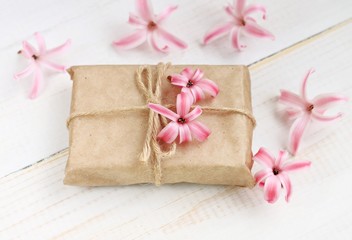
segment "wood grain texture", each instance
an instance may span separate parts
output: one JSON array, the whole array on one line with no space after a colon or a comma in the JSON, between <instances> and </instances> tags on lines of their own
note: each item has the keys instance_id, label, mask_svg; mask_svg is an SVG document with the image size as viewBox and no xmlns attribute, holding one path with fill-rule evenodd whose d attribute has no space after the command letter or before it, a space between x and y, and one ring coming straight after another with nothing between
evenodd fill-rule
<instances>
[{"instance_id":1,"label":"wood grain texture","mask_svg":"<svg viewBox=\"0 0 352 240\"><path fill-rule=\"evenodd\" d=\"M352 95L351 41L352 37L351 12L352 6L350 1L337 1L319 0L302 3L297 1L264 1L270 11L267 25L277 36L277 42L249 41L251 48L244 53L234 55L225 39L203 49L199 44L200 38L207 28L223 18L218 9L220 5L219 1L191 1L185 8L186 1L179 1L180 9L168 23L187 40L191 47L187 52L164 56L152 53L146 46L127 53L111 51L110 42L128 31L128 26L124 23L132 5L127 1L45 1L41 0L20 5L20 1L3 2L5 7L0 17L3 23L15 18L2 31L0 46L1 79L0 96L0 123L3 127L0 136L0 176L5 175L37 161L67 147L67 132L63 124L68 114L71 85L66 75L52 75L46 86L46 90L38 100L32 101L25 98L27 86L23 80L18 84L10 80L11 75L20 65L16 54L21 40L29 37L31 33L38 30L43 31L50 44L54 45L64 41L67 35L73 38L74 46L68 55L71 64L124 63L153 63L171 60L176 63L234 64L239 63L251 64L254 112L259 122L254 137L254 151L264 144L274 151L286 146L288 126L274 110L279 88L299 89L300 80L307 69L312 66L318 69L309 82L309 94L313 96L321 92L334 91ZM350 158L351 126L350 103L345 118L337 124L324 129L320 125L308 132L304 143L305 149L297 158L313 160L313 167L301 174L293 175L294 193L291 204L286 204L282 199L274 207L263 202L261 189L248 190L239 188L180 184L158 188L148 185L112 188L77 188L62 185L63 171L67 155L66 151L21 171L9 175L0 179L0 239L224 239L236 237L243 239L281 238L294 239L351 239L352 208L349 202L352 197L352 191L349 185L349 177L352 166ZM157 10L175 1L158 1ZM37 11L38 7L47 11Z\"/></svg>"},{"instance_id":2,"label":"wood grain texture","mask_svg":"<svg viewBox=\"0 0 352 240\"><path fill-rule=\"evenodd\" d=\"M352 118L350 102L345 109L346 114L342 120L332 126L317 126L308 131L304 143L304 150L295 158L300 159L310 159L313 163L311 169L292 175L294 191L291 203L286 204L282 197L275 206L265 203L260 188L250 189L216 186L206 186L187 184L166 185L158 188L151 185L143 185L120 187L92 188L70 187L62 184L64 166L67 156L66 150L51 158L0 179L0 239L9 239L14 238L29 239L235 239L318 239L352 239L352 210L350 202L352 198L352 189L349 182L352 168L351 153ZM340 92L352 97L352 64L349 60L352 55L352 23L348 22L306 42L283 51L275 56L251 66L253 101L254 112L258 120L258 126L255 132L253 151L264 145L274 151L286 146L288 126L280 117L276 110L279 88L285 88L298 91L301 79L309 67L314 66L317 71L309 80L308 91L309 97L324 92Z\"/></svg>"},{"instance_id":3,"label":"wood grain texture","mask_svg":"<svg viewBox=\"0 0 352 240\"><path fill-rule=\"evenodd\" d=\"M149 63L154 64L160 61L171 61L176 64L200 63L205 64L251 64L310 37L350 18L352 10L352 2L348 0L333 1L329 0L301 1L281 0L283 1L270 0L262 1L268 10L268 20L262 24L276 35L276 41L245 39L249 49L242 53L237 53L232 50L226 37L205 48L200 43L203 35L210 27L228 19L222 9L228 0L215 1L205 0L188 1L184 0L154 0L155 9L157 13L170 4L178 4L179 8L166 24L174 32L189 43L189 49L184 52L177 52L167 55L155 53L147 46L126 52L113 50L111 42L133 29L126 24L129 12L134 10L132 1L114 0L95 1L44 0L30 1L1 1L2 10L0 22L5 23L1 29L0 48L0 124L1 128L0 141L0 176L3 176L34 163L68 147L68 135L64 124L69 112L71 85L68 74L46 74L45 90L35 102L26 98L30 84L30 78L16 82L12 80L12 74L24 68L25 62L16 53L20 48L22 40L30 38L34 31L42 31L50 47L64 42L69 36L73 41L72 49L59 58L64 62L71 65L84 64L134 64Z\"/></svg>"}]
</instances>

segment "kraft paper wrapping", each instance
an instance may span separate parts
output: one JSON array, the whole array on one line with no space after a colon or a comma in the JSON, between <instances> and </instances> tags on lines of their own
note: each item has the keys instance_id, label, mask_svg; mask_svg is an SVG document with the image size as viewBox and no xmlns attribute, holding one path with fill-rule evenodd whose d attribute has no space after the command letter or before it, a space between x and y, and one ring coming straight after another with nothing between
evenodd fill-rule
<instances>
[{"instance_id":1,"label":"kraft paper wrapping","mask_svg":"<svg viewBox=\"0 0 352 240\"><path fill-rule=\"evenodd\" d=\"M64 183L69 185L92 186L125 185L143 183L154 183L154 174L153 167L138 160L144 144L148 122L148 110L137 110L110 115L103 115L82 117L73 119L70 123L69 129L70 141L69 157L66 166ZM255 183L250 171L253 162L251 150L253 125L249 118L244 115L236 113L217 113L203 111L202 115L197 119L206 125L212 132L208 139L203 142L194 141L177 145L176 153L172 157L163 159L161 164L162 170L161 184L184 182L205 184L235 185L240 186L253 187ZM99 111L106 109L139 106L146 106L146 100L137 87L135 78L138 65L108 65L106 66L75 66L68 70L73 81L73 87L71 107L71 113ZM239 108L251 112L250 80L248 70L246 66L178 65L168 67L162 82L162 105L175 104L180 88L172 85L167 79L168 75L181 72L185 67L200 68L205 72L205 77L214 81L219 87L220 91L216 99L209 96L196 104L201 106Z\"/></svg>"}]
</instances>

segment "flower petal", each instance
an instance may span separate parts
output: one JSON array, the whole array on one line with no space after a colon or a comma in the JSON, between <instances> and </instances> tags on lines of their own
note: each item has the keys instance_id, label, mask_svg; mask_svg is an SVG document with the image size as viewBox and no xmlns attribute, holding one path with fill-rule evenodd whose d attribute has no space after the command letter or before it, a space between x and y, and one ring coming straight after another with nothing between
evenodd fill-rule
<instances>
[{"instance_id":1,"label":"flower petal","mask_svg":"<svg viewBox=\"0 0 352 240\"><path fill-rule=\"evenodd\" d=\"M177 95L176 104L177 113L179 116L184 118L188 113L189 113L192 102L193 102L191 97L190 94L183 92L181 92L181 93Z\"/></svg>"},{"instance_id":2,"label":"flower petal","mask_svg":"<svg viewBox=\"0 0 352 240\"><path fill-rule=\"evenodd\" d=\"M286 160L288 156L288 152L286 151L281 150L280 149L279 154L275 162L275 166L281 169L282 162Z\"/></svg>"},{"instance_id":3,"label":"flower petal","mask_svg":"<svg viewBox=\"0 0 352 240\"><path fill-rule=\"evenodd\" d=\"M228 33L229 33L233 26L234 26L232 22L227 22L227 23L220 25L217 26L206 33L203 39L203 43L206 45L215 40L221 37L222 37Z\"/></svg>"},{"instance_id":4,"label":"flower petal","mask_svg":"<svg viewBox=\"0 0 352 240\"><path fill-rule=\"evenodd\" d=\"M140 16L142 18L147 22L152 21L154 20L154 16L152 8L152 6L149 0L136 0L136 10L137 12Z\"/></svg>"},{"instance_id":5,"label":"flower petal","mask_svg":"<svg viewBox=\"0 0 352 240\"><path fill-rule=\"evenodd\" d=\"M47 50L45 56L50 56L48 55L60 53L64 51L70 47L72 42L71 41L69 38L66 42L54 48Z\"/></svg>"},{"instance_id":6,"label":"flower petal","mask_svg":"<svg viewBox=\"0 0 352 240\"><path fill-rule=\"evenodd\" d=\"M234 17L235 15L235 13L232 5L229 4L229 5L225 7L225 11L230 17Z\"/></svg>"},{"instance_id":7,"label":"flower petal","mask_svg":"<svg viewBox=\"0 0 352 240\"><path fill-rule=\"evenodd\" d=\"M292 154L295 155L298 150L303 134L307 126L310 121L310 115L306 114L305 114L301 117L296 119L292 125L290 129L289 138L289 144Z\"/></svg>"},{"instance_id":8,"label":"flower petal","mask_svg":"<svg viewBox=\"0 0 352 240\"><path fill-rule=\"evenodd\" d=\"M177 123L175 122L170 122L159 132L158 137L159 138L163 140L163 141L167 143L171 143L177 138L179 131L179 127Z\"/></svg>"},{"instance_id":9,"label":"flower petal","mask_svg":"<svg viewBox=\"0 0 352 240\"><path fill-rule=\"evenodd\" d=\"M292 191L292 187L291 182L287 174L283 172L277 175L278 179L279 178L282 185L286 192L285 199L288 203L289 202Z\"/></svg>"},{"instance_id":10,"label":"flower petal","mask_svg":"<svg viewBox=\"0 0 352 240\"><path fill-rule=\"evenodd\" d=\"M39 32L35 32L37 33L34 33L34 35L38 44L39 52L40 56L41 55L45 54L46 50L46 45L43 37Z\"/></svg>"},{"instance_id":11,"label":"flower petal","mask_svg":"<svg viewBox=\"0 0 352 240\"><path fill-rule=\"evenodd\" d=\"M170 6L166 8L166 9L156 16L156 22L160 23L170 16L178 7L179 6L173 5L175 6Z\"/></svg>"},{"instance_id":12,"label":"flower petal","mask_svg":"<svg viewBox=\"0 0 352 240\"><path fill-rule=\"evenodd\" d=\"M136 47L140 45L146 41L147 34L146 30L138 30L134 32L134 33L123 38L113 42L114 45L119 48L124 49L131 49Z\"/></svg>"},{"instance_id":13,"label":"flower petal","mask_svg":"<svg viewBox=\"0 0 352 240\"><path fill-rule=\"evenodd\" d=\"M242 16L242 13L245 7L246 1L247 0L234 0L234 7L236 8L234 8L238 16L240 13Z\"/></svg>"},{"instance_id":14,"label":"flower petal","mask_svg":"<svg viewBox=\"0 0 352 240\"><path fill-rule=\"evenodd\" d=\"M280 90L281 94L280 93L279 101L283 104L287 105L288 106L295 107L306 110L307 103L303 98L296 94L286 90L281 89L283 90Z\"/></svg>"},{"instance_id":15,"label":"flower petal","mask_svg":"<svg viewBox=\"0 0 352 240\"><path fill-rule=\"evenodd\" d=\"M265 7L261 5L253 4L254 5L249 5L244 11L243 15L246 16L256 12L262 13L263 20L264 19L266 19L266 9Z\"/></svg>"},{"instance_id":16,"label":"flower petal","mask_svg":"<svg viewBox=\"0 0 352 240\"><path fill-rule=\"evenodd\" d=\"M271 176L266 179L264 186L264 197L267 202L272 203L276 202L279 196L280 192L281 184L279 178L275 176Z\"/></svg>"},{"instance_id":17,"label":"flower petal","mask_svg":"<svg viewBox=\"0 0 352 240\"><path fill-rule=\"evenodd\" d=\"M33 73L34 70L34 66L31 64L29 65L23 70L22 71L15 74L14 77L15 80L27 77L28 76L32 73Z\"/></svg>"},{"instance_id":18,"label":"flower petal","mask_svg":"<svg viewBox=\"0 0 352 240\"><path fill-rule=\"evenodd\" d=\"M181 75L184 75L188 80L192 79L193 75L194 77L194 72L191 68L187 67L188 68L183 69L181 73Z\"/></svg>"},{"instance_id":19,"label":"flower petal","mask_svg":"<svg viewBox=\"0 0 352 240\"><path fill-rule=\"evenodd\" d=\"M48 68L52 70L61 72L65 72L67 68L66 66L61 65L45 60L40 60L40 64L41 64Z\"/></svg>"},{"instance_id":20,"label":"flower petal","mask_svg":"<svg viewBox=\"0 0 352 240\"><path fill-rule=\"evenodd\" d=\"M197 86L201 88L204 91L208 93L212 96L214 97L218 95L219 91L219 89L215 82L212 81L208 79L202 79L197 82Z\"/></svg>"},{"instance_id":21,"label":"flower petal","mask_svg":"<svg viewBox=\"0 0 352 240\"><path fill-rule=\"evenodd\" d=\"M20 52L23 52L23 55L28 58L32 58L33 55L38 55L37 51L36 50L29 42L25 41L22 42L23 48L24 49Z\"/></svg>"},{"instance_id":22,"label":"flower petal","mask_svg":"<svg viewBox=\"0 0 352 240\"><path fill-rule=\"evenodd\" d=\"M34 80L31 92L29 96L30 99L33 99L37 97L39 92L40 87L43 79L43 76L41 70L38 68L36 68L34 72Z\"/></svg>"},{"instance_id":23,"label":"flower petal","mask_svg":"<svg viewBox=\"0 0 352 240\"><path fill-rule=\"evenodd\" d=\"M175 75L171 75L171 84L178 86L185 87L186 87L189 79L185 76L180 74L173 74Z\"/></svg>"},{"instance_id":24,"label":"flower petal","mask_svg":"<svg viewBox=\"0 0 352 240\"><path fill-rule=\"evenodd\" d=\"M155 112L162 115L163 116L175 122L179 119L180 116L169 109L161 105L157 104L149 103L148 106L151 109Z\"/></svg>"},{"instance_id":25,"label":"flower petal","mask_svg":"<svg viewBox=\"0 0 352 240\"><path fill-rule=\"evenodd\" d=\"M192 85L194 86L190 87L190 89L192 93L194 99L194 103L195 102L199 101L205 98L204 93L202 89L196 85Z\"/></svg>"},{"instance_id":26,"label":"flower petal","mask_svg":"<svg viewBox=\"0 0 352 240\"><path fill-rule=\"evenodd\" d=\"M310 75L316 71L314 69L310 69L306 74L302 82L301 91L301 95L306 102L307 100L306 91L306 87L307 81Z\"/></svg>"},{"instance_id":27,"label":"flower petal","mask_svg":"<svg viewBox=\"0 0 352 240\"><path fill-rule=\"evenodd\" d=\"M275 39L274 35L267 30L260 26L256 23L252 21L248 21L248 18L244 27L244 29L247 33L256 37L265 38L270 38L273 40Z\"/></svg>"},{"instance_id":28,"label":"flower petal","mask_svg":"<svg viewBox=\"0 0 352 240\"><path fill-rule=\"evenodd\" d=\"M325 111L326 109L327 108L336 103L343 102L347 102L348 100L349 99L345 96L338 94L321 94L313 99L312 102L314 106L314 108L319 110L320 111Z\"/></svg>"},{"instance_id":29,"label":"flower petal","mask_svg":"<svg viewBox=\"0 0 352 240\"><path fill-rule=\"evenodd\" d=\"M312 111L312 117L317 120L320 121L326 122L333 121L342 117L343 114L341 113L335 114L337 115L330 116L326 116L316 111Z\"/></svg>"},{"instance_id":30,"label":"flower petal","mask_svg":"<svg viewBox=\"0 0 352 240\"><path fill-rule=\"evenodd\" d=\"M192 93L190 88L186 87L182 87L181 92L185 93L189 95L192 101L192 105L194 102L194 100L193 93Z\"/></svg>"},{"instance_id":31,"label":"flower petal","mask_svg":"<svg viewBox=\"0 0 352 240\"><path fill-rule=\"evenodd\" d=\"M234 48L240 51L244 48L247 46L245 45L240 44L239 37L240 39L240 29L242 28L238 27L233 27L235 28L232 28L230 36L230 40L233 48Z\"/></svg>"},{"instance_id":32,"label":"flower petal","mask_svg":"<svg viewBox=\"0 0 352 240\"><path fill-rule=\"evenodd\" d=\"M181 144L183 142L187 142L192 140L191 132L187 124L179 124L179 143Z\"/></svg>"},{"instance_id":33,"label":"flower petal","mask_svg":"<svg viewBox=\"0 0 352 240\"><path fill-rule=\"evenodd\" d=\"M273 176L273 172L271 168L265 168L267 169L263 169L255 173L254 177L256 182L256 183L260 183L264 181L265 181L265 179L271 176Z\"/></svg>"},{"instance_id":34,"label":"flower petal","mask_svg":"<svg viewBox=\"0 0 352 240\"><path fill-rule=\"evenodd\" d=\"M158 27L157 31L160 37L165 41L172 44L177 47L182 49L186 49L188 47L186 43L180 39L163 29L164 28Z\"/></svg>"},{"instance_id":35,"label":"flower petal","mask_svg":"<svg viewBox=\"0 0 352 240\"><path fill-rule=\"evenodd\" d=\"M147 26L148 24L149 23L132 13L130 13L129 16L128 22L133 25L140 26Z\"/></svg>"},{"instance_id":36,"label":"flower petal","mask_svg":"<svg viewBox=\"0 0 352 240\"><path fill-rule=\"evenodd\" d=\"M266 148L262 147L258 151L253 158L253 160L260 164L269 168L271 168L273 167L275 162L275 158Z\"/></svg>"},{"instance_id":37,"label":"flower petal","mask_svg":"<svg viewBox=\"0 0 352 240\"><path fill-rule=\"evenodd\" d=\"M202 109L198 106L196 106L192 111L185 115L186 122L188 123L192 121L198 117L202 114Z\"/></svg>"},{"instance_id":38,"label":"flower petal","mask_svg":"<svg viewBox=\"0 0 352 240\"><path fill-rule=\"evenodd\" d=\"M307 167L308 167L312 164L311 163L310 161L296 161L292 162L289 162L283 165L282 170L286 172L288 172L301 169Z\"/></svg>"},{"instance_id":39,"label":"flower petal","mask_svg":"<svg viewBox=\"0 0 352 240\"><path fill-rule=\"evenodd\" d=\"M204 74L204 73L201 69L197 68L194 72L194 73L191 79L193 82L197 82L203 78Z\"/></svg>"},{"instance_id":40,"label":"flower petal","mask_svg":"<svg viewBox=\"0 0 352 240\"><path fill-rule=\"evenodd\" d=\"M289 119L295 119L302 115L303 114L305 113L300 109L299 109L292 107L288 107L285 109L286 113L287 114Z\"/></svg>"},{"instance_id":41,"label":"flower petal","mask_svg":"<svg viewBox=\"0 0 352 240\"><path fill-rule=\"evenodd\" d=\"M211 133L211 132L205 125L200 122L196 121L191 121L193 122L188 123L188 125L190 129L194 136L197 140L202 142L202 141L206 140Z\"/></svg>"},{"instance_id":42,"label":"flower petal","mask_svg":"<svg viewBox=\"0 0 352 240\"><path fill-rule=\"evenodd\" d=\"M149 43L156 51L164 53L168 53L169 51L169 46L167 45L162 46L164 47L160 47L159 44L156 39L157 37L156 32L154 31L150 33L149 32L148 39Z\"/></svg>"}]
</instances>

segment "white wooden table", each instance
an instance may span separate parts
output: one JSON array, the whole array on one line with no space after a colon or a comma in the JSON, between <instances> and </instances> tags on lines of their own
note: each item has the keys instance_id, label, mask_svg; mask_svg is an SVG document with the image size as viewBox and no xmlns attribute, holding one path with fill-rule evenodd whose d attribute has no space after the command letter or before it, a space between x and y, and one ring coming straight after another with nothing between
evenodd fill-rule
<instances>
[{"instance_id":1,"label":"white wooden table","mask_svg":"<svg viewBox=\"0 0 352 240\"><path fill-rule=\"evenodd\" d=\"M148 46L125 52L115 52L110 43L132 29L126 23L129 11L134 11L133 1L111 0L81 0L77 1L61 0L1 1L0 31L0 239L283 239L352 239L352 191L351 182L352 160L352 127L351 104L345 109L346 115L340 122L326 128L318 127L307 132L304 149L296 158L310 159L314 165L308 170L292 175L294 191L291 202L287 204L282 197L276 204L270 205L263 200L262 190L258 188L252 190L234 187L180 184L157 187L152 185L94 188L64 186L62 182L67 155L68 137L65 122L69 112L71 89L71 83L67 74L52 74L46 83L45 90L36 101L27 99L28 80L12 81L12 74L24 67L25 63L16 53L20 48L22 40L30 38L35 31L41 31L51 47L64 42L68 37L73 40L72 48L63 58L69 65L94 64L139 64L171 61L175 64L199 63L206 64L246 64L250 66L252 81L253 105L258 124L254 134L253 152L257 151L260 146L265 146L275 151L285 147L288 127L275 112L280 87L298 91L302 76L311 67L315 67L317 71L309 81L309 94L313 95L324 92L340 92L352 97L352 0L314 0L310 1L270 0L262 1L268 10L268 20L263 24L275 34L277 41L261 40L247 40L248 49L241 53L233 52L226 38L204 48L200 44L203 34L211 26L225 19L222 8L228 0L215 1L207 0L153 0L156 12L173 3L179 4L179 8L166 24L190 44L187 51L163 55L153 52Z\"/></svg>"}]
</instances>

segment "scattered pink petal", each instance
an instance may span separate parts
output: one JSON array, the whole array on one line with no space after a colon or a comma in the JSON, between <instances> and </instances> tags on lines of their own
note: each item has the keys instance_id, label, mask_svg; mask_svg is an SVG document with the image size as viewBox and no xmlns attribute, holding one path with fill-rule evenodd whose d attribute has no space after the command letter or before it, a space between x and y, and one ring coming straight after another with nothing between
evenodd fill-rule
<instances>
[{"instance_id":1,"label":"scattered pink petal","mask_svg":"<svg viewBox=\"0 0 352 240\"><path fill-rule=\"evenodd\" d=\"M133 25L134 25L139 29L134 33L113 42L116 47L120 49L131 49L136 47L142 44L146 41L150 42L149 43L156 51L165 53L169 52L170 48L168 44L170 44L178 48L183 49L187 48L187 44L163 28L162 28L161 24L177 9L177 6L170 6L168 7L158 15L154 14L151 4L149 0L136 0L136 9L137 15L130 13L128 22ZM159 39L166 43L159 44Z\"/></svg>"},{"instance_id":2,"label":"scattered pink petal","mask_svg":"<svg viewBox=\"0 0 352 240\"><path fill-rule=\"evenodd\" d=\"M33 82L32 90L29 96L32 100L38 96L41 84L43 80L43 75L41 67L45 67L51 70L60 72L64 72L67 68L66 66L60 65L52 62L48 60L49 56L60 53L65 50L70 46L71 42L72 41L68 40L63 44L57 47L51 49L47 49L45 41L42 35L38 32L34 34L34 35L38 45L38 50L34 48L31 44L26 41L23 41L22 48L18 53L22 55L29 60L29 64L26 69L14 75L14 79L19 79L24 78L32 74L34 75Z\"/></svg>"},{"instance_id":3,"label":"scattered pink petal","mask_svg":"<svg viewBox=\"0 0 352 240\"><path fill-rule=\"evenodd\" d=\"M273 155L271 155L271 154L268 150L264 148L260 148L256 155L254 156L254 160L263 165L268 167L272 167L274 165L275 159Z\"/></svg>"},{"instance_id":4,"label":"scattered pink petal","mask_svg":"<svg viewBox=\"0 0 352 240\"><path fill-rule=\"evenodd\" d=\"M254 18L250 16L251 14L258 13L262 14L264 21L266 18L266 10L264 6L255 4L250 5L246 6L246 0L234 0L233 5L229 5L225 8L225 12L231 17L231 21L218 26L214 28L205 34L203 41L205 45L227 34L230 34L230 41L233 47L238 50L241 50L247 46L240 43L240 36L242 32L247 33L252 36L260 38L268 38L273 40L275 39L274 35L267 30L257 24Z\"/></svg>"},{"instance_id":5,"label":"scattered pink petal","mask_svg":"<svg viewBox=\"0 0 352 240\"><path fill-rule=\"evenodd\" d=\"M260 186L264 186L264 197L267 202L272 203L276 202L280 194L280 189L283 187L286 193L285 199L288 202L292 193L292 185L288 175L288 173L294 170L299 170L303 168L308 167L312 164L308 161L300 161L288 162L288 153L285 151L280 151L278 158L275 159L271 153L265 148L260 148L257 154L253 158L253 160L261 165L263 169L257 172L254 177L256 181Z\"/></svg>"},{"instance_id":6,"label":"scattered pink petal","mask_svg":"<svg viewBox=\"0 0 352 240\"><path fill-rule=\"evenodd\" d=\"M339 94L322 94L317 96L311 100L307 99L306 88L307 83L309 76L315 71L311 68L304 77L300 92L302 93L299 95L291 92L287 90L281 90L279 101L286 106L286 112L291 119L295 119L291 127L289 137L289 143L291 152L295 155L299 148L302 137L309 124L313 120L324 122L329 122L341 118L342 113L330 116L324 114L327 109L333 104L344 102L348 101L348 98Z\"/></svg>"},{"instance_id":7,"label":"scattered pink petal","mask_svg":"<svg viewBox=\"0 0 352 240\"><path fill-rule=\"evenodd\" d=\"M270 176L266 178L264 186L264 197L267 202L271 203L275 203L277 200L279 196L280 187L281 183L279 178L275 176Z\"/></svg>"},{"instance_id":8,"label":"scattered pink petal","mask_svg":"<svg viewBox=\"0 0 352 240\"><path fill-rule=\"evenodd\" d=\"M296 119L292 125L290 129L290 134L289 132L290 140L290 148L293 154L295 155L299 148L300 144L303 134L307 127L309 122L310 122L310 117L308 114L304 114L301 117Z\"/></svg>"},{"instance_id":9,"label":"scattered pink petal","mask_svg":"<svg viewBox=\"0 0 352 240\"><path fill-rule=\"evenodd\" d=\"M275 39L274 35L267 30L258 25L257 23L253 21L247 20L244 28L243 28L245 32L255 37L262 38L270 38L273 40Z\"/></svg>"},{"instance_id":10,"label":"scattered pink petal","mask_svg":"<svg viewBox=\"0 0 352 240\"><path fill-rule=\"evenodd\" d=\"M265 21L266 17L266 9L265 7L261 5L257 5L253 4L253 5L248 6L244 12L244 15L247 16L249 15L257 12L262 13L262 16Z\"/></svg>"},{"instance_id":11,"label":"scattered pink petal","mask_svg":"<svg viewBox=\"0 0 352 240\"><path fill-rule=\"evenodd\" d=\"M146 41L146 30L138 30L136 31L130 35L127 36L119 40L114 42L115 46L117 46L122 49L131 49L136 47L140 45Z\"/></svg>"},{"instance_id":12,"label":"scattered pink petal","mask_svg":"<svg viewBox=\"0 0 352 240\"><path fill-rule=\"evenodd\" d=\"M190 94L193 98L193 102L196 102L200 100L205 98L205 93L207 93L214 97L219 93L219 89L217 85L212 81L208 79L204 78L204 72L199 69L193 70L189 68L185 68L180 74L174 74L168 77L172 84L177 86L182 87L182 91Z\"/></svg>"},{"instance_id":13,"label":"scattered pink petal","mask_svg":"<svg viewBox=\"0 0 352 240\"><path fill-rule=\"evenodd\" d=\"M46 55L44 56L48 57L46 56L51 56L53 54L57 54L67 50L71 45L72 43L70 39L69 39L64 43L63 44L51 49L49 49L46 51Z\"/></svg>"},{"instance_id":14,"label":"scattered pink petal","mask_svg":"<svg viewBox=\"0 0 352 240\"><path fill-rule=\"evenodd\" d=\"M224 36L230 32L233 27L233 23L232 22L228 22L228 23L223 24L215 27L205 34L204 39L204 44L206 44L210 43L215 40Z\"/></svg>"},{"instance_id":15,"label":"scattered pink petal","mask_svg":"<svg viewBox=\"0 0 352 240\"><path fill-rule=\"evenodd\" d=\"M157 32L162 39L164 39L164 41L173 45L181 49L183 49L187 48L187 44L180 39L163 29L164 28L159 27L158 31Z\"/></svg>"},{"instance_id":16,"label":"scattered pink petal","mask_svg":"<svg viewBox=\"0 0 352 240\"><path fill-rule=\"evenodd\" d=\"M165 107L158 104L148 104L148 107L157 113L162 115L167 118L171 120L171 121L167 126L162 129L157 137L168 143L174 142L178 135L179 137L179 143L185 142L192 141L192 133L196 140L203 141L207 139L211 132L206 126L199 122L194 120L200 116L202 112L201 108L197 106L190 112L192 101L192 97L186 93L182 92L177 95L176 106L176 113Z\"/></svg>"},{"instance_id":17,"label":"scattered pink petal","mask_svg":"<svg viewBox=\"0 0 352 240\"><path fill-rule=\"evenodd\" d=\"M158 21L160 23L164 20L168 18L176 9L177 11L178 6L169 6L156 17L156 21Z\"/></svg>"},{"instance_id":18,"label":"scattered pink petal","mask_svg":"<svg viewBox=\"0 0 352 240\"><path fill-rule=\"evenodd\" d=\"M233 27L231 31L231 36L230 34L231 42L232 46L236 49L241 50L247 46L245 45L240 44L240 34L241 28L239 27Z\"/></svg>"},{"instance_id":19,"label":"scattered pink petal","mask_svg":"<svg viewBox=\"0 0 352 240\"><path fill-rule=\"evenodd\" d=\"M34 83L33 83L31 92L29 98L34 99L38 96L39 90L41 86L43 78L41 70L37 67L36 68L34 72Z\"/></svg>"},{"instance_id":20,"label":"scattered pink petal","mask_svg":"<svg viewBox=\"0 0 352 240\"><path fill-rule=\"evenodd\" d=\"M148 38L148 41L150 44L156 51L164 53L168 53L169 51L169 46L165 45L164 46L160 46L160 45L157 40L157 32L153 32L147 35Z\"/></svg>"}]
</instances>

